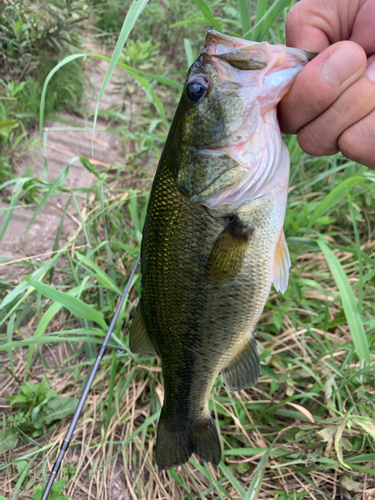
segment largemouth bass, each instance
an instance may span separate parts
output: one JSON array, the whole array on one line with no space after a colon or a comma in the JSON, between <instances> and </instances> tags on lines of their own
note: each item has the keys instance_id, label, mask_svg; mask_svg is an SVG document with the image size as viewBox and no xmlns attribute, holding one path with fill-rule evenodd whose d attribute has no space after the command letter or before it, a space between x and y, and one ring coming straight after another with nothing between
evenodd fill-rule
<instances>
[{"instance_id":1,"label":"largemouth bass","mask_svg":"<svg viewBox=\"0 0 375 500\"><path fill-rule=\"evenodd\" d=\"M249 388L258 381L260 363L254 336L254 328L262 312L272 284L283 293L287 287L290 259L283 231L289 175L289 155L281 136L276 115L276 105L289 89L296 75L308 61L308 55L301 50L246 41L211 31L207 35L205 47L189 70L182 95L158 167L152 188L143 234L141 253L142 292L130 334L130 348L134 353L156 355L161 358L165 395L159 423L156 448L156 463L163 470L185 463L193 453L217 466L221 458L220 441L208 407L208 399L213 385L220 371L223 384L231 391Z\"/></svg>"}]
</instances>

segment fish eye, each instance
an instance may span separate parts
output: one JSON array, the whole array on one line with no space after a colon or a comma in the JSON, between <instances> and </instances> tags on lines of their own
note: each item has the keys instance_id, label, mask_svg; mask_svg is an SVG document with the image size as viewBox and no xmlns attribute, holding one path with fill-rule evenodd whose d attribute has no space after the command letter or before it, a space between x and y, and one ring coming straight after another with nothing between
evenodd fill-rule
<instances>
[{"instance_id":1,"label":"fish eye","mask_svg":"<svg viewBox=\"0 0 375 500\"><path fill-rule=\"evenodd\" d=\"M187 92L190 99L195 102L202 98L206 93L209 87L209 83L208 82L204 77L200 76L198 76L189 82L187 86Z\"/></svg>"}]
</instances>

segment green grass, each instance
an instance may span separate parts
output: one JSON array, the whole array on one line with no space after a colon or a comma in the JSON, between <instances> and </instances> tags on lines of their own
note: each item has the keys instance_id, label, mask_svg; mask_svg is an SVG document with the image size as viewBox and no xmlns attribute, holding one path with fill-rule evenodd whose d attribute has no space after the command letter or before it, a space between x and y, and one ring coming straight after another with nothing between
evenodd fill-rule
<instances>
[{"instance_id":1,"label":"green grass","mask_svg":"<svg viewBox=\"0 0 375 500\"><path fill-rule=\"evenodd\" d=\"M46 77L61 59L80 48L83 40L83 30L89 14L87 7L82 0L52 0L48 2L23 0L16 3L6 0L2 12L0 25L0 184L14 176L14 168L19 157L31 150L34 145L29 139L31 130L38 119L40 109L40 96ZM89 84L84 72L81 59L60 71L59 78L52 79L44 107L46 115L53 116L67 110L82 114L86 111L83 96L85 89Z\"/></svg>"},{"instance_id":2,"label":"green grass","mask_svg":"<svg viewBox=\"0 0 375 500\"><path fill-rule=\"evenodd\" d=\"M375 486L374 471L375 453L374 304L375 280L374 173L340 156L313 159L301 151L294 136L286 138L291 156L290 192L284 229L293 261L288 290L282 295L272 291L257 328L262 363L260 381L253 389L231 394L217 381L209 404L221 434L224 460L217 469L193 459L185 466L164 473L157 470L152 452L163 391L160 364L157 358L142 358L127 351L129 326L138 300L139 274L133 285L112 338L79 421L55 491L55 498L114 498L122 492L125 498L288 500L307 499L372 498ZM79 398L92 363L139 251L151 180L168 130L190 51L202 46L210 14L226 33L246 34L249 29L245 2L199 2L173 12L168 6L148 5L140 16L131 35L140 34L141 46L132 49L132 57L119 56L122 81L118 107L102 114L124 145L124 162L105 170L82 158L82 163L97 176L90 190L71 190L62 187L61 179L49 184L37 178L11 181L7 224L12 225L12 211L25 198L24 185L43 204L43 199L57 196L64 188L71 194L81 225L65 244L57 230L54 255L44 260L26 258L17 264L18 276L0 281L0 374L2 381L0 392L2 451L0 466L0 494L8 499L41 497L39 485L46 481L71 417L47 418L62 398ZM266 25L270 30L262 36L274 43L283 40L284 9L281 1L269 11L264 1L250 9L252 35L260 37ZM152 40L151 48L161 43L155 54L142 36L148 31L152 11L164 8L167 21L178 27L163 26ZM176 57L164 57L164 43L180 39ZM37 415L46 415L42 429ZM14 265L6 264L10 273Z\"/></svg>"}]
</instances>

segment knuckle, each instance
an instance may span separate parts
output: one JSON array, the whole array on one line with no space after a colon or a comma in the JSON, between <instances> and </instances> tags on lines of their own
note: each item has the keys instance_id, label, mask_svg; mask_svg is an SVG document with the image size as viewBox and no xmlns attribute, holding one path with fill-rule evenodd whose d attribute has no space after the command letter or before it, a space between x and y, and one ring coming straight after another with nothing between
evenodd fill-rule
<instances>
[{"instance_id":1,"label":"knuckle","mask_svg":"<svg viewBox=\"0 0 375 500\"><path fill-rule=\"evenodd\" d=\"M281 131L287 134L296 134L299 128L298 124L296 120L296 115L291 109L288 105L284 106L279 104L278 109L278 119Z\"/></svg>"},{"instance_id":2,"label":"knuckle","mask_svg":"<svg viewBox=\"0 0 375 500\"><path fill-rule=\"evenodd\" d=\"M344 131L339 138L338 143L339 148L343 155L348 158L371 168L375 168L375 146L372 139L375 135L375 113L372 113L372 119L364 119Z\"/></svg>"},{"instance_id":3,"label":"knuckle","mask_svg":"<svg viewBox=\"0 0 375 500\"><path fill-rule=\"evenodd\" d=\"M293 45L294 39L296 35L296 32L301 25L302 21L304 24L303 15L303 10L302 13L300 7L299 2L291 7L287 14L285 28L287 43Z\"/></svg>"},{"instance_id":4,"label":"knuckle","mask_svg":"<svg viewBox=\"0 0 375 500\"><path fill-rule=\"evenodd\" d=\"M362 145L366 142L363 134L362 127L359 127L357 124L344 131L341 135L339 139L339 147L344 156L351 159L355 159L361 156L361 151Z\"/></svg>"},{"instance_id":5,"label":"knuckle","mask_svg":"<svg viewBox=\"0 0 375 500\"><path fill-rule=\"evenodd\" d=\"M287 15L286 24L291 23L298 22L298 21L300 17L300 5L299 3L295 3L289 10Z\"/></svg>"},{"instance_id":6,"label":"knuckle","mask_svg":"<svg viewBox=\"0 0 375 500\"><path fill-rule=\"evenodd\" d=\"M327 137L324 130L312 125L304 126L297 134L298 141L302 149L307 153L314 156L320 156L333 155L339 151L336 139L331 139Z\"/></svg>"},{"instance_id":7,"label":"knuckle","mask_svg":"<svg viewBox=\"0 0 375 500\"><path fill-rule=\"evenodd\" d=\"M309 24L311 19L312 9L311 11L311 6L307 6L300 2L296 2L288 11L286 22L286 28L290 27L294 28L294 27L298 28L302 25Z\"/></svg>"},{"instance_id":8,"label":"knuckle","mask_svg":"<svg viewBox=\"0 0 375 500\"><path fill-rule=\"evenodd\" d=\"M279 117L281 129L285 133L296 133L300 129L316 118L327 106L327 103L321 99L320 95L315 95L314 89L309 86L305 85L306 77L298 81L298 77L291 90L283 100L279 106Z\"/></svg>"}]
</instances>

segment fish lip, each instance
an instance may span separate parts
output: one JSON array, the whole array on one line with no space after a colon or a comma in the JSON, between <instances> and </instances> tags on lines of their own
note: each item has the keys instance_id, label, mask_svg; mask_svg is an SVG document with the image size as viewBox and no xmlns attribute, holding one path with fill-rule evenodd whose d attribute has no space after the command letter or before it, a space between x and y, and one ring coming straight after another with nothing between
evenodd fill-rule
<instances>
[{"instance_id":1,"label":"fish lip","mask_svg":"<svg viewBox=\"0 0 375 500\"><path fill-rule=\"evenodd\" d=\"M284 45L278 44L276 45L270 45L271 49L272 52L275 53L279 52L283 52L294 58L295 58L306 64L307 62L317 55L316 53L308 52L302 49L292 47L288 47Z\"/></svg>"},{"instance_id":2,"label":"fish lip","mask_svg":"<svg viewBox=\"0 0 375 500\"><path fill-rule=\"evenodd\" d=\"M204 50L210 47L210 42L216 42L220 43L221 42L224 46L230 50L233 50L242 47L249 47L258 45L266 43L272 47L272 45L265 41L257 42L258 41L247 40L237 37L223 34L213 29L208 30L205 40Z\"/></svg>"},{"instance_id":3,"label":"fish lip","mask_svg":"<svg viewBox=\"0 0 375 500\"><path fill-rule=\"evenodd\" d=\"M206 36L204 49L207 49L215 43L215 47L220 49L220 41L225 48L231 50L235 48L241 47L245 47L258 44L260 42L250 42L246 40L239 38L223 34L213 29L208 31Z\"/></svg>"},{"instance_id":4,"label":"fish lip","mask_svg":"<svg viewBox=\"0 0 375 500\"><path fill-rule=\"evenodd\" d=\"M258 42L246 40L223 34L215 30L209 30L207 33L205 43L204 50L212 56L216 55L209 52L208 49L214 45L216 53L220 55L226 52L232 51L239 48L254 46L264 43L265 42ZM307 51L302 49L291 47L287 47L283 45L272 45L268 44L272 52L277 51L285 51L288 55L293 56L305 63L315 57L317 53Z\"/></svg>"},{"instance_id":5,"label":"fish lip","mask_svg":"<svg viewBox=\"0 0 375 500\"><path fill-rule=\"evenodd\" d=\"M285 69L297 72L305 66L314 54L309 53L304 50L279 44L280 45L272 45L267 42L255 42L223 34L215 30L209 30L207 33L205 46L200 55L204 59L214 65L217 70L223 67L228 69L232 66L230 58L227 62L225 55L228 53L233 53L239 50L245 55L249 53L249 60L251 57L251 47L254 47L254 54L258 54L260 50L268 60L267 65L262 68L247 69L235 67L233 71L245 72L248 71L249 78L240 83L242 87L250 87L258 83L257 79L263 79L267 78L271 71L279 71L278 66L282 70L285 63ZM201 146L201 149L213 152L218 149L224 150L231 146L239 146L247 142L253 133L251 124L253 119L252 112L254 107L251 105L242 122L230 135L222 138L218 141L211 141ZM189 74L189 81L200 74ZM209 79L210 88L206 96L212 91L212 83ZM201 75L207 77L203 70ZM242 136L240 140L238 136Z\"/></svg>"},{"instance_id":6,"label":"fish lip","mask_svg":"<svg viewBox=\"0 0 375 500\"><path fill-rule=\"evenodd\" d=\"M304 62L306 57L307 58L309 62L311 60L318 55L318 53L307 51L306 50L292 47L283 46L283 50L288 53L288 54L293 55L299 58Z\"/></svg>"},{"instance_id":7,"label":"fish lip","mask_svg":"<svg viewBox=\"0 0 375 500\"><path fill-rule=\"evenodd\" d=\"M266 67L270 58L269 44L266 42L254 42L222 34L214 30L211 30L207 33L205 46L203 51L211 57L217 58L235 68L247 70L260 70Z\"/></svg>"}]
</instances>

